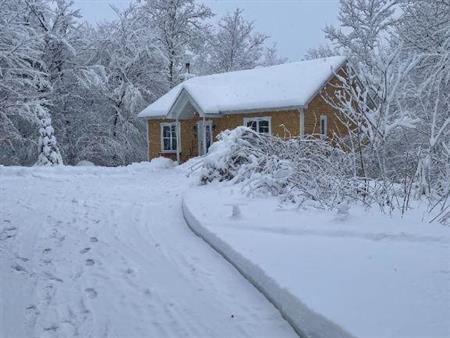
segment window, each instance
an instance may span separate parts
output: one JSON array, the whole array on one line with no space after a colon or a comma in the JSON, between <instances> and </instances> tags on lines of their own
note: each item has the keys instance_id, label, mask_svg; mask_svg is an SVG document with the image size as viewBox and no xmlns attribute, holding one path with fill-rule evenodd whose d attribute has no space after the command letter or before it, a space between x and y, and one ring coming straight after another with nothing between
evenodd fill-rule
<instances>
[{"instance_id":1,"label":"window","mask_svg":"<svg viewBox=\"0 0 450 338\"><path fill-rule=\"evenodd\" d=\"M321 115L320 118L320 137L322 138L326 138L327 136L327 116L325 115Z\"/></svg>"},{"instance_id":2,"label":"window","mask_svg":"<svg viewBox=\"0 0 450 338\"><path fill-rule=\"evenodd\" d=\"M271 134L271 118L269 117L257 117L253 118L244 118L244 126L248 127L259 133Z\"/></svg>"},{"instance_id":3,"label":"window","mask_svg":"<svg viewBox=\"0 0 450 338\"><path fill-rule=\"evenodd\" d=\"M161 152L166 153L172 153L177 151L177 124L178 123L175 122L171 123L161 123Z\"/></svg>"}]
</instances>

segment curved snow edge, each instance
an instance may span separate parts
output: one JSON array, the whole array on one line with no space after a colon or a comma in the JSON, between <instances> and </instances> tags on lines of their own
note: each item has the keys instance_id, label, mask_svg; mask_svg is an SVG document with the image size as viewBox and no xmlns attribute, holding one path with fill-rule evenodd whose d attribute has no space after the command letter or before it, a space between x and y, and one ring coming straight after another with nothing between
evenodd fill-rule
<instances>
[{"instance_id":1,"label":"curved snow edge","mask_svg":"<svg viewBox=\"0 0 450 338\"><path fill-rule=\"evenodd\" d=\"M196 235L200 237L231 264L278 309L282 316L292 327L299 336L303 338L351 338L353 336L338 325L310 309L299 299L288 290L282 287L259 266L243 256L231 246L202 224L190 209L185 195L183 195L182 202L182 208L184 219L189 227Z\"/></svg>"}]
</instances>

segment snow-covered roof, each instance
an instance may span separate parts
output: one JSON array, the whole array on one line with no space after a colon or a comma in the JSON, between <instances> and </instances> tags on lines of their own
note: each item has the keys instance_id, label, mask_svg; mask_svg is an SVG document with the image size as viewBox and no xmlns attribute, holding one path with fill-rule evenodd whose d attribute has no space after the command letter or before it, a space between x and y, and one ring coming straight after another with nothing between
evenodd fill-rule
<instances>
[{"instance_id":1,"label":"snow-covered roof","mask_svg":"<svg viewBox=\"0 0 450 338\"><path fill-rule=\"evenodd\" d=\"M310 100L344 63L346 58L342 56L331 57L290 63L261 68L195 77L181 83L150 105L140 113L139 117L149 118L156 117L164 117L170 114L175 103L182 92L187 92L197 107L201 110L201 114L210 115L253 110L262 110L292 107L302 107L308 104Z\"/></svg>"}]
</instances>

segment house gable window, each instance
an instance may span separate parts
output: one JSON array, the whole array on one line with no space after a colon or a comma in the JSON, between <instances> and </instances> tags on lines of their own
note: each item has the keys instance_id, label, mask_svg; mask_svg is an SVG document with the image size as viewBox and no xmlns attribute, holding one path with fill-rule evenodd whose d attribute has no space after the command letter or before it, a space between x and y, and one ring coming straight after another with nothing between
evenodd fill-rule
<instances>
[{"instance_id":1,"label":"house gable window","mask_svg":"<svg viewBox=\"0 0 450 338\"><path fill-rule=\"evenodd\" d=\"M250 128L259 133L267 134L271 134L271 117L254 117L250 118L244 118L244 126Z\"/></svg>"},{"instance_id":2,"label":"house gable window","mask_svg":"<svg viewBox=\"0 0 450 338\"><path fill-rule=\"evenodd\" d=\"M327 136L327 130L328 126L327 115L321 115L320 118L320 137L322 138L326 138Z\"/></svg>"},{"instance_id":3,"label":"house gable window","mask_svg":"<svg viewBox=\"0 0 450 338\"><path fill-rule=\"evenodd\" d=\"M178 127L176 122L172 122L170 123L162 123L160 124L161 128L161 152L164 153L175 153L177 150L177 137Z\"/></svg>"}]
</instances>

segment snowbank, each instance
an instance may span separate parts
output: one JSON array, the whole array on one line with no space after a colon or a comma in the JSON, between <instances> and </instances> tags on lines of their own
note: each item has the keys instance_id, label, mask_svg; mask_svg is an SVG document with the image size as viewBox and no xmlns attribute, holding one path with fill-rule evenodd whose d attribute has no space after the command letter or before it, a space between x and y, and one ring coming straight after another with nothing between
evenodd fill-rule
<instances>
[{"instance_id":1,"label":"snowbank","mask_svg":"<svg viewBox=\"0 0 450 338\"><path fill-rule=\"evenodd\" d=\"M420 209L403 218L380 215L376 210L366 211L355 208L334 213L322 211L289 209L280 207L275 199L270 198L250 200L240 194L238 189L221 184L214 184L192 189L185 194L183 204L185 218L191 228L225 257L270 299L299 333L311 337L448 337L450 333L450 260L450 229L441 225L420 222Z\"/></svg>"},{"instance_id":2,"label":"snowbank","mask_svg":"<svg viewBox=\"0 0 450 338\"><path fill-rule=\"evenodd\" d=\"M243 256L229 244L221 239L217 234L209 230L208 227L203 226L190 210L189 203L184 198L183 205L183 211L186 222L194 232L208 243L235 267L246 278L272 302L276 308L278 308L283 316L292 326L297 333L302 337L351 337L351 335L319 314L310 309L288 290L281 287L276 280L266 273L262 268Z\"/></svg>"},{"instance_id":3,"label":"snowbank","mask_svg":"<svg viewBox=\"0 0 450 338\"><path fill-rule=\"evenodd\" d=\"M154 159L150 162L146 162L134 163L127 166L115 167L104 167L84 164L75 166L64 166L42 167L31 167L9 166L0 166L0 178L3 176L31 176L35 177L57 175L104 175L105 173L112 174L116 174L141 173L157 171L172 168L175 166L175 162L166 158L160 157Z\"/></svg>"},{"instance_id":4,"label":"snowbank","mask_svg":"<svg viewBox=\"0 0 450 338\"><path fill-rule=\"evenodd\" d=\"M95 166L95 164L93 162L85 160L83 160L79 161L76 165L76 166L80 166L84 167L89 166Z\"/></svg>"}]
</instances>

